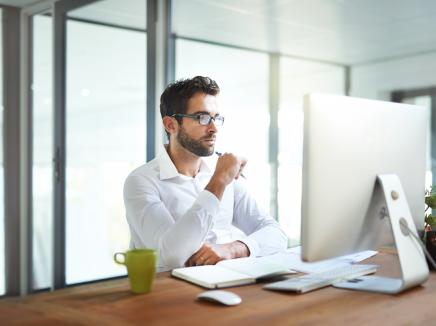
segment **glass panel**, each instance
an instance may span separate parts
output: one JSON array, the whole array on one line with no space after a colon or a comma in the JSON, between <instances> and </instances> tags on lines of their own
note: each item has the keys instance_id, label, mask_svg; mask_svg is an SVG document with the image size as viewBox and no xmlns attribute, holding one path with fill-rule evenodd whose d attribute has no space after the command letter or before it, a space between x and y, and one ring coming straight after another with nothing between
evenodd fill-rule
<instances>
[{"instance_id":1,"label":"glass panel","mask_svg":"<svg viewBox=\"0 0 436 326\"><path fill-rule=\"evenodd\" d=\"M3 66L4 65L0 64L0 295L5 294L5 242L4 235L5 237L4 222L4 177L3 154L3 92ZM0 7L0 44L3 45L2 34L2 11ZM0 50L0 63L3 63L3 51Z\"/></svg>"},{"instance_id":2,"label":"glass panel","mask_svg":"<svg viewBox=\"0 0 436 326\"><path fill-rule=\"evenodd\" d=\"M221 152L230 151L245 157L249 160L244 173L247 177L248 187L261 206L268 210L270 203L270 169L268 161L268 132L269 122L268 99L268 77L269 58L266 54L183 40L178 39L176 43L176 78L191 78L197 75L208 76L215 80L221 88L219 99L221 112L225 117L225 122L218 135L216 149Z\"/></svg>"},{"instance_id":3,"label":"glass panel","mask_svg":"<svg viewBox=\"0 0 436 326\"><path fill-rule=\"evenodd\" d=\"M112 257L114 252L128 249L130 236L125 216L122 191L125 178L136 167L144 163L146 144L145 135L146 93L146 32L118 26L114 27L68 20L67 25L67 136L66 207L66 282L70 284L125 274L125 269L115 264ZM111 1L111 4L104 13L107 17L118 13L117 4L121 12L133 2ZM80 9L81 15L86 10L93 10L93 4ZM145 31L145 16L143 16L143 26Z\"/></svg>"},{"instance_id":4,"label":"glass panel","mask_svg":"<svg viewBox=\"0 0 436 326\"><path fill-rule=\"evenodd\" d=\"M282 57L280 61L280 99L279 122L279 137L280 141L279 152L278 200L279 210L279 221L284 228L291 240L291 244L299 244L300 236L302 181L303 137L303 96L308 93L313 92L344 94L344 69L341 67Z\"/></svg>"},{"instance_id":5,"label":"glass panel","mask_svg":"<svg viewBox=\"0 0 436 326\"><path fill-rule=\"evenodd\" d=\"M52 275L53 211L53 178L52 174L53 138L52 73L52 17L48 16L38 15L33 17L33 83L32 88L33 94L33 190L33 196L32 200L33 212L33 288L35 290L51 287Z\"/></svg>"}]
</instances>

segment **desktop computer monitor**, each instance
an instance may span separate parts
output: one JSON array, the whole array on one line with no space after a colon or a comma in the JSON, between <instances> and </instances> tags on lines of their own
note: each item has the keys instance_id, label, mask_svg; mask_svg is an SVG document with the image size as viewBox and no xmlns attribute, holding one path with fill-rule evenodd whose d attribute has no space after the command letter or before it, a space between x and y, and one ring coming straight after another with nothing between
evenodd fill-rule
<instances>
[{"instance_id":1,"label":"desktop computer monitor","mask_svg":"<svg viewBox=\"0 0 436 326\"><path fill-rule=\"evenodd\" d=\"M313 94L305 96L304 126L304 147L301 240L303 260L310 261L320 260L394 243L389 217L383 218L384 213L371 208L373 195L378 175L389 174L397 175L401 183L416 228L422 229L424 222L424 202L426 161L427 113L425 108L411 105L331 95Z\"/></svg>"}]
</instances>

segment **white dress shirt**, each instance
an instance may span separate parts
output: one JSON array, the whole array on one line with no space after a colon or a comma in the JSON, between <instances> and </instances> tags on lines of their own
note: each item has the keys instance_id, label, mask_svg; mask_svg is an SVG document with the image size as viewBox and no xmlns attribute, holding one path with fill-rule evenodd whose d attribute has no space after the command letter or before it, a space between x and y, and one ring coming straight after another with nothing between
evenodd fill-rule
<instances>
[{"instance_id":1,"label":"white dress shirt","mask_svg":"<svg viewBox=\"0 0 436 326\"><path fill-rule=\"evenodd\" d=\"M246 244L250 252L250 256L263 256L287 248L287 237L276 221L263 211L245 189L243 180L235 180L226 187L221 202L214 194L204 189L212 177L212 172L203 159L198 173L194 178L179 174L164 147L159 155L151 161L134 170L127 178L124 187L124 201L126 209L126 214L131 234L131 248L153 248L158 250L158 272L184 266L189 257L199 250L203 243L226 243L238 240Z\"/></svg>"}]
</instances>

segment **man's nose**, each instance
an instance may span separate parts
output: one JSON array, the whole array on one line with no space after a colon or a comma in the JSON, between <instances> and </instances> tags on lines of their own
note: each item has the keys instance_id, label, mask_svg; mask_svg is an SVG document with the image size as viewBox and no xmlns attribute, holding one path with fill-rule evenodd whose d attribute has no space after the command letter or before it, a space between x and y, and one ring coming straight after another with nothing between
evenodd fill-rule
<instances>
[{"instance_id":1,"label":"man's nose","mask_svg":"<svg viewBox=\"0 0 436 326\"><path fill-rule=\"evenodd\" d=\"M212 118L208 126L208 131L210 132L217 133L218 131L218 129L216 125L215 124L215 120L213 119Z\"/></svg>"}]
</instances>

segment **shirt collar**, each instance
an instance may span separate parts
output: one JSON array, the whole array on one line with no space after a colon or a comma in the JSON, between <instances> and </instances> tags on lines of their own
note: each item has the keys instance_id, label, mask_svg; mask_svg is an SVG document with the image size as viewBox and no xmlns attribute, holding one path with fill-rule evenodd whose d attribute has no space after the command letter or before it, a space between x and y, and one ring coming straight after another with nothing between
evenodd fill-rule
<instances>
[{"instance_id":1,"label":"shirt collar","mask_svg":"<svg viewBox=\"0 0 436 326\"><path fill-rule=\"evenodd\" d=\"M164 145L158 155L159 168L160 178L162 180L168 179L180 176L176 167L169 156L166 149L166 145ZM211 170L207 163L202 159L200 164L199 173L211 174Z\"/></svg>"}]
</instances>

